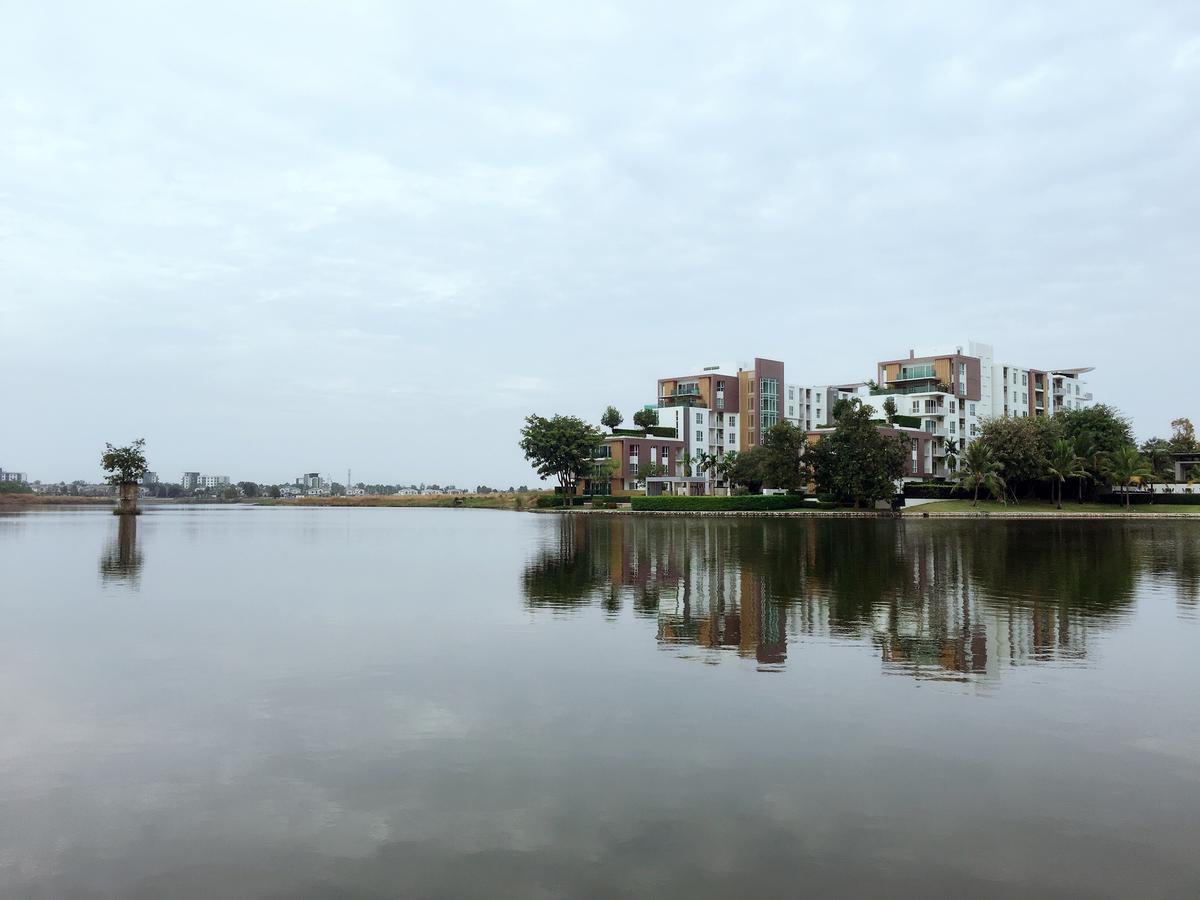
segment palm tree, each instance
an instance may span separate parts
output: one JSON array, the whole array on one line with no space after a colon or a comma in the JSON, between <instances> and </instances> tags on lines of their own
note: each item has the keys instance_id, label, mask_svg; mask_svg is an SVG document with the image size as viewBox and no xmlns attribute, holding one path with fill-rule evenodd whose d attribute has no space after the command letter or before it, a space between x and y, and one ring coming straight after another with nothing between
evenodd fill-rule
<instances>
[{"instance_id":1,"label":"palm tree","mask_svg":"<svg viewBox=\"0 0 1200 900\"><path fill-rule=\"evenodd\" d=\"M1079 478L1078 485L1078 501L1081 505L1083 501L1083 488L1087 479L1096 480L1095 473L1099 472L1102 466L1104 454L1099 450L1089 434L1083 433L1077 437L1074 447L1075 454L1080 457L1082 473Z\"/></svg>"},{"instance_id":2,"label":"palm tree","mask_svg":"<svg viewBox=\"0 0 1200 900\"><path fill-rule=\"evenodd\" d=\"M983 441L978 440L970 443L962 457L960 482L965 488L973 490L973 507L978 505L979 488L983 487L995 498L1003 499L1006 483L1000 473L1000 468L990 449Z\"/></svg>"},{"instance_id":3,"label":"palm tree","mask_svg":"<svg viewBox=\"0 0 1200 900\"><path fill-rule=\"evenodd\" d=\"M1134 446L1129 445L1120 448L1106 455L1102 471L1114 485L1121 487L1127 509L1130 505L1130 498L1128 488L1133 485L1139 485L1152 476L1150 465Z\"/></svg>"},{"instance_id":4,"label":"palm tree","mask_svg":"<svg viewBox=\"0 0 1200 900\"><path fill-rule=\"evenodd\" d=\"M697 470L709 476L710 483L713 479L712 477L715 473L717 461L716 456L705 451L699 451L697 458Z\"/></svg>"},{"instance_id":5,"label":"palm tree","mask_svg":"<svg viewBox=\"0 0 1200 900\"><path fill-rule=\"evenodd\" d=\"M1055 501L1058 509L1062 510L1062 486L1066 479L1081 476L1086 474L1082 467L1083 461L1075 452L1074 448L1069 441L1061 438L1055 441L1049 456L1047 472L1047 476L1052 482L1052 497Z\"/></svg>"},{"instance_id":6,"label":"palm tree","mask_svg":"<svg viewBox=\"0 0 1200 900\"><path fill-rule=\"evenodd\" d=\"M958 462L957 458L960 451L959 445L957 440L953 438L946 438L944 442L944 446L946 457L946 468L951 472L957 471Z\"/></svg>"},{"instance_id":7,"label":"palm tree","mask_svg":"<svg viewBox=\"0 0 1200 900\"><path fill-rule=\"evenodd\" d=\"M719 477L726 481L727 495L732 496L732 484L731 479L739 452L732 450L725 453L723 457L719 459L716 465L716 470Z\"/></svg>"},{"instance_id":8,"label":"palm tree","mask_svg":"<svg viewBox=\"0 0 1200 900\"><path fill-rule=\"evenodd\" d=\"M685 452L681 458L681 462L683 467L683 472L686 477L691 477L692 471L693 459L689 453Z\"/></svg>"}]
</instances>

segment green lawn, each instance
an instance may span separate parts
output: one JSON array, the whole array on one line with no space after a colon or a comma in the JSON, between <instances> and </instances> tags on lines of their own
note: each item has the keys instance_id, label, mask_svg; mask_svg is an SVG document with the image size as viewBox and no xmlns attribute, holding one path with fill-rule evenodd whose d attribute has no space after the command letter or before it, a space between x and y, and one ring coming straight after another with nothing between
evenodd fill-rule
<instances>
[{"instance_id":1,"label":"green lawn","mask_svg":"<svg viewBox=\"0 0 1200 900\"><path fill-rule=\"evenodd\" d=\"M905 515L918 516L925 512L931 514L972 512L1005 513L1027 513L1054 514L1060 512L1051 502L1026 500L1018 504L1011 503L1006 506L994 500L980 500L977 507L972 506L972 501L955 499L935 502L905 508ZM1113 504L1085 503L1081 504L1064 499L1062 513L1121 514L1128 511L1123 506ZM1130 513L1150 515L1169 513L1200 514L1200 497L1196 504L1182 505L1136 505L1129 508Z\"/></svg>"}]
</instances>

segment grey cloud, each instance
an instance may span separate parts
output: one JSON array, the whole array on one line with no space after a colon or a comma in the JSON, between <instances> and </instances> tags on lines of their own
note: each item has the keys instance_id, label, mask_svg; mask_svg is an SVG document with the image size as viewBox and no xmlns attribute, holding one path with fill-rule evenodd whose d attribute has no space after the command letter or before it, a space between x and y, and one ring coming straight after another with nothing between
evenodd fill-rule
<instances>
[{"instance_id":1,"label":"grey cloud","mask_svg":"<svg viewBox=\"0 0 1200 900\"><path fill-rule=\"evenodd\" d=\"M596 416L607 402L626 407L648 400L655 376L719 357L778 356L799 382L867 377L874 361L914 346L973 338L992 341L1004 357L1044 365L1095 364L1094 391L1132 414L1143 437L1190 411L1188 394L1147 390L1147 371L1161 384L1188 385L1195 312L1200 10L1190 3L803 5L761 2L730 7L518 4L442 10L369 3L310 7L33 5L6 11L0 32L0 379L15 388L0 436L0 464L47 479L93 477L100 442L144 434L162 472L196 468L277 481L314 466L379 479L519 483L533 480L513 442L522 417L532 409Z\"/></svg>"}]
</instances>

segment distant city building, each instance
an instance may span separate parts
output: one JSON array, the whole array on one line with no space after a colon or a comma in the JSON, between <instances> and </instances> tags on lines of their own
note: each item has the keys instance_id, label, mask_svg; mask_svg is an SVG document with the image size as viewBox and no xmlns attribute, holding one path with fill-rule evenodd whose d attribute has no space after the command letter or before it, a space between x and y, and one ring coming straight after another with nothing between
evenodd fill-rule
<instances>
[{"instance_id":1,"label":"distant city building","mask_svg":"<svg viewBox=\"0 0 1200 900\"><path fill-rule=\"evenodd\" d=\"M27 473L6 471L0 468L0 482L13 482L28 483Z\"/></svg>"},{"instance_id":2,"label":"distant city building","mask_svg":"<svg viewBox=\"0 0 1200 900\"><path fill-rule=\"evenodd\" d=\"M144 474L141 482L143 486L153 486L159 484L159 478L156 472L148 471Z\"/></svg>"},{"instance_id":3,"label":"distant city building","mask_svg":"<svg viewBox=\"0 0 1200 900\"><path fill-rule=\"evenodd\" d=\"M303 475L296 479L295 485L305 496L329 496L331 492L330 482L318 473L312 472Z\"/></svg>"},{"instance_id":4,"label":"distant city building","mask_svg":"<svg viewBox=\"0 0 1200 900\"><path fill-rule=\"evenodd\" d=\"M184 491L192 491L202 488L213 488L229 486L231 481L229 476L221 475L207 475L197 472L184 472L181 481L181 485Z\"/></svg>"}]
</instances>

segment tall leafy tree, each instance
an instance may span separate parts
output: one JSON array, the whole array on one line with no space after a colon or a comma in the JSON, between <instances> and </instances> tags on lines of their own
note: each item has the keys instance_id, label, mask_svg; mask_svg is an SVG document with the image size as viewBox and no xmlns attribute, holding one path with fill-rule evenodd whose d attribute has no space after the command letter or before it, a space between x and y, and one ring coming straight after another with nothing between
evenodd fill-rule
<instances>
[{"instance_id":1,"label":"tall leafy tree","mask_svg":"<svg viewBox=\"0 0 1200 900\"><path fill-rule=\"evenodd\" d=\"M973 506L977 506L981 487L997 499L1003 499L1006 489L1006 481L1002 475L1000 466L991 447L985 441L977 440L969 444L961 455L959 469L960 474L959 482L965 489L973 491Z\"/></svg>"},{"instance_id":2,"label":"tall leafy tree","mask_svg":"<svg viewBox=\"0 0 1200 900\"><path fill-rule=\"evenodd\" d=\"M763 441L762 471L765 486L796 492L803 489L807 482L803 457L807 443L805 431L786 421L781 421L768 430Z\"/></svg>"},{"instance_id":3,"label":"tall leafy tree","mask_svg":"<svg viewBox=\"0 0 1200 900\"><path fill-rule=\"evenodd\" d=\"M1121 488L1126 508L1130 507L1130 498L1129 487L1139 485L1152 477L1152 471L1144 456L1131 444L1106 454L1103 473L1112 483Z\"/></svg>"},{"instance_id":4,"label":"tall leafy tree","mask_svg":"<svg viewBox=\"0 0 1200 900\"><path fill-rule=\"evenodd\" d=\"M1078 447L1081 440L1094 446L1097 453L1108 453L1134 443L1131 422L1117 410L1106 404L1099 404L1087 408L1062 410L1052 418L1061 425L1064 436Z\"/></svg>"},{"instance_id":5,"label":"tall leafy tree","mask_svg":"<svg viewBox=\"0 0 1200 900\"><path fill-rule=\"evenodd\" d=\"M898 412L897 405L894 397L888 396L882 404L882 408L888 423L893 425Z\"/></svg>"},{"instance_id":6,"label":"tall leafy tree","mask_svg":"<svg viewBox=\"0 0 1200 900\"><path fill-rule=\"evenodd\" d=\"M805 455L818 491L833 494L841 503L851 503L857 508L881 499L889 499L895 495L897 482L901 479L909 448L907 439L883 433L871 420L874 410L855 398L838 402L835 407L836 425L806 450Z\"/></svg>"},{"instance_id":7,"label":"tall leafy tree","mask_svg":"<svg viewBox=\"0 0 1200 900\"><path fill-rule=\"evenodd\" d=\"M1161 480L1173 480L1174 474L1171 454L1173 450L1172 442L1157 437L1144 441L1140 448L1155 477Z\"/></svg>"},{"instance_id":8,"label":"tall leafy tree","mask_svg":"<svg viewBox=\"0 0 1200 900\"><path fill-rule=\"evenodd\" d=\"M763 463L764 452L761 446L752 446L741 453L733 452L726 455L726 460L730 465L728 478L731 485L740 485L746 487L750 493L759 493L764 482Z\"/></svg>"},{"instance_id":9,"label":"tall leafy tree","mask_svg":"<svg viewBox=\"0 0 1200 900\"><path fill-rule=\"evenodd\" d=\"M1062 485L1069 478L1081 478L1086 476L1082 458L1077 455L1071 442L1063 437L1055 441L1048 458L1047 476L1051 481L1053 498L1058 509L1062 509Z\"/></svg>"},{"instance_id":10,"label":"tall leafy tree","mask_svg":"<svg viewBox=\"0 0 1200 900\"><path fill-rule=\"evenodd\" d=\"M997 417L983 421L980 439L971 443L984 443L990 450L998 469L1002 473L1007 487L1016 493L1029 494L1045 476L1051 448L1056 440L1062 436L1061 424L1053 418L1031 417Z\"/></svg>"},{"instance_id":11,"label":"tall leafy tree","mask_svg":"<svg viewBox=\"0 0 1200 900\"><path fill-rule=\"evenodd\" d=\"M110 443L106 443L106 451L101 458L101 467L107 472L106 479L110 484L119 485L136 484L143 478L148 470L147 460L144 451L145 439L139 439L124 447L116 447Z\"/></svg>"},{"instance_id":12,"label":"tall leafy tree","mask_svg":"<svg viewBox=\"0 0 1200 900\"><path fill-rule=\"evenodd\" d=\"M596 451L603 440L603 433L577 417L556 415L548 419L532 413L526 418L519 445L542 479L556 478L562 492L564 505L568 504L575 491L576 481L591 470Z\"/></svg>"},{"instance_id":13,"label":"tall leafy tree","mask_svg":"<svg viewBox=\"0 0 1200 900\"><path fill-rule=\"evenodd\" d=\"M1197 443L1195 429L1190 419L1182 417L1173 420L1171 424L1172 430L1171 449L1176 452L1196 451Z\"/></svg>"},{"instance_id":14,"label":"tall leafy tree","mask_svg":"<svg viewBox=\"0 0 1200 900\"><path fill-rule=\"evenodd\" d=\"M644 432L648 432L650 428L657 426L659 422L658 411L652 408L644 408L634 413L633 418L633 424L637 427L642 428Z\"/></svg>"},{"instance_id":15,"label":"tall leafy tree","mask_svg":"<svg viewBox=\"0 0 1200 900\"><path fill-rule=\"evenodd\" d=\"M615 406L609 405L605 410L600 420L602 426L609 428L611 431L615 431L623 422L623 416Z\"/></svg>"}]
</instances>

